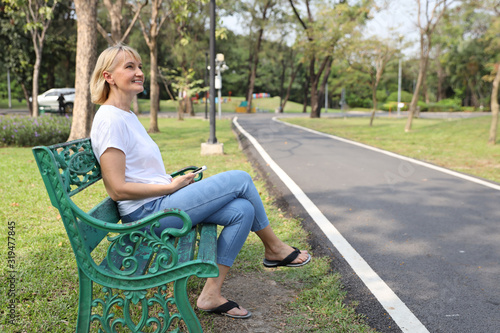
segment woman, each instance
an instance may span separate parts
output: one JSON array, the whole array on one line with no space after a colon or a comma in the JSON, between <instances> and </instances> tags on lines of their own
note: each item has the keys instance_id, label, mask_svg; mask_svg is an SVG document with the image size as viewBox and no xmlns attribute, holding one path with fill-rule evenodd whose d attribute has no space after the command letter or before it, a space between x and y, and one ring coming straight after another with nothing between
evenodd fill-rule
<instances>
[{"instance_id":1,"label":"woman","mask_svg":"<svg viewBox=\"0 0 500 333\"><path fill-rule=\"evenodd\" d=\"M194 173L173 178L166 173L159 149L149 136L130 108L133 97L143 91L144 76L140 56L135 50L127 46L120 45L109 48L102 52L98 59L91 81L92 102L101 105L94 119L91 132L93 150L101 166L103 179L106 190L112 199L117 202L123 223L135 221L155 212L168 208L177 208L186 212L190 217L194 225L201 222L218 224L224 226L217 242L217 261L220 273L218 277L208 279L197 301L198 308L207 312L223 314L235 318L249 318L251 313L237 304L224 298L221 293L222 284L229 270L247 237L250 230L255 232L263 242L265 248L264 263L267 267L288 266L292 267L305 265L311 258L307 252L293 248L279 240L271 228L259 195L250 176L242 171L228 171L194 183ZM180 227L180 221L170 218L160 220L161 229L169 227Z\"/></svg>"}]
</instances>

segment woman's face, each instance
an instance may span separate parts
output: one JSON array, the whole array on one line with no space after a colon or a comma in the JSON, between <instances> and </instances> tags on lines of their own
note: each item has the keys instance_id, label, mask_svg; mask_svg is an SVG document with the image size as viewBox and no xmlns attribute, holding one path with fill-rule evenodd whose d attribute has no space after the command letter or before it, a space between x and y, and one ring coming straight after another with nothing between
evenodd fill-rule
<instances>
[{"instance_id":1,"label":"woman's face","mask_svg":"<svg viewBox=\"0 0 500 333\"><path fill-rule=\"evenodd\" d=\"M144 82L144 75L142 71L142 63L137 59L136 59L126 52L121 51L117 56L115 60L117 62L112 72L104 71L105 77L109 84L116 87L119 90L124 93L136 95L144 90L143 84Z\"/></svg>"}]
</instances>

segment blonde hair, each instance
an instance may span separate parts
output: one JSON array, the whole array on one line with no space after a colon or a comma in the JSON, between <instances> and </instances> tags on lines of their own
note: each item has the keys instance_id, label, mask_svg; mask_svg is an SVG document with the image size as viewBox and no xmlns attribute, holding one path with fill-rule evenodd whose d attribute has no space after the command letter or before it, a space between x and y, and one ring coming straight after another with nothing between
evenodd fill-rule
<instances>
[{"instance_id":1,"label":"blonde hair","mask_svg":"<svg viewBox=\"0 0 500 333\"><path fill-rule=\"evenodd\" d=\"M136 60L141 61L141 57L136 50L126 45L119 44L106 48L99 56L95 68L91 77L90 84L91 99L94 104L102 104L109 98L110 87L108 82L104 78L104 71L113 72L117 62L115 61L119 53L123 51L126 54L132 57Z\"/></svg>"}]
</instances>

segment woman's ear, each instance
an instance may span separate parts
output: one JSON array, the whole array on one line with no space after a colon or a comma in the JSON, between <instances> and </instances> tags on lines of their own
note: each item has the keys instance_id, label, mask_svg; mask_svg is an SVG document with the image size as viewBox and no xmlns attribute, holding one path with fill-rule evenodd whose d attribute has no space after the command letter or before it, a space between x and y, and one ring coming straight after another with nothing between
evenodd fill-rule
<instances>
[{"instance_id":1,"label":"woman's ear","mask_svg":"<svg viewBox=\"0 0 500 333\"><path fill-rule=\"evenodd\" d=\"M103 74L103 76L106 82L108 82L108 84L113 85L114 83L114 81L112 77L111 78L111 73L106 71L104 71Z\"/></svg>"}]
</instances>

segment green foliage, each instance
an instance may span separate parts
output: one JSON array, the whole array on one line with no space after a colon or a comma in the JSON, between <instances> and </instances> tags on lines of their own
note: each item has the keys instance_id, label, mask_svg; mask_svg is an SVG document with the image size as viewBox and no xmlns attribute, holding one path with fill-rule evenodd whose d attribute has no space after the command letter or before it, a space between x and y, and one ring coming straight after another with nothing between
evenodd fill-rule
<instances>
[{"instance_id":1,"label":"green foliage","mask_svg":"<svg viewBox=\"0 0 500 333\"><path fill-rule=\"evenodd\" d=\"M377 90L376 93L377 102L380 103L382 103L386 101L388 97L388 96L385 90Z\"/></svg>"},{"instance_id":2,"label":"green foliage","mask_svg":"<svg viewBox=\"0 0 500 333\"><path fill-rule=\"evenodd\" d=\"M429 109L429 108L428 104L422 101L418 101L417 103L417 107L420 108L420 111L428 111Z\"/></svg>"},{"instance_id":3,"label":"green foliage","mask_svg":"<svg viewBox=\"0 0 500 333\"><path fill-rule=\"evenodd\" d=\"M369 97L363 97L362 95L354 94L349 94L346 98L347 104L352 108L354 107L371 108L373 107L373 103L371 98Z\"/></svg>"},{"instance_id":4,"label":"green foliage","mask_svg":"<svg viewBox=\"0 0 500 333\"><path fill-rule=\"evenodd\" d=\"M28 117L16 117L2 116L0 119L0 146L17 146L26 147L40 145L49 145L66 141L69 136L70 132L72 118L68 117L48 116L44 116L36 118Z\"/></svg>"},{"instance_id":5,"label":"green foliage","mask_svg":"<svg viewBox=\"0 0 500 333\"><path fill-rule=\"evenodd\" d=\"M346 49L344 44L351 44L362 51L364 46L353 42L356 32L363 28L372 1L360 1L355 5L348 5L346 1L334 2L309 2L318 19L313 23L309 22L309 31L313 31L314 43L308 43L306 34L289 6L275 6L268 34L264 33L254 91L270 93L273 97L283 95L292 74L291 65L303 64L292 86L289 100L302 103L306 97L310 72L308 60L312 53L316 53L320 59L328 54L335 58L329 80L329 96L332 104L338 105L341 89L345 87L349 102L356 107L371 107L370 76L346 70L345 61L351 51ZM488 0L479 2L467 2L448 11L433 39L435 61L430 61L426 81L431 102L443 98L460 98L458 105L489 105L492 73L500 55L497 35L500 25L500 20L494 11L496 2ZM169 3L175 15L167 19L160 32L158 48L158 64L164 68L192 68L195 72L194 80L204 80L206 70L205 55L209 48L208 31L209 22L208 1L192 2L177 0ZM222 95L244 96L247 89L249 61L255 38L256 21L252 21L250 13L263 1L245 1L243 6L240 2L218 1L217 52L225 53L227 65L231 68L223 74ZM21 8L27 8L27 0L5 0L7 11L0 11L0 55L0 98L6 98L6 68L10 69L13 98L25 98L23 88L30 92L35 55L30 33L25 31L26 15ZM44 43L38 90L42 92L50 88L73 86L75 78L76 22L72 0L57 0L58 4L51 13L42 12L52 18ZM389 62L379 85L392 94L385 100L381 91L376 94L380 103L397 101L398 63L395 59ZM149 51L140 29L135 27L125 42L137 49L143 57L145 74L149 71ZM410 56L403 59L402 82L403 90L412 91L418 60ZM241 16L239 29L222 24L225 18L236 13ZM109 31L107 13L101 0L99 7L99 22ZM122 13L124 25L131 20L133 14L126 5ZM98 33L98 49L102 51L108 44ZM402 101L409 104L411 96L403 92ZM43 8L49 9L54 0L43 2ZM161 89L161 98L170 99L165 89ZM145 17L151 12L151 1L145 8ZM297 40L290 41L291 32L296 30ZM9 10L13 4L18 5L19 10ZM316 71L322 64L319 60L315 62ZM438 81L442 87L440 96L437 91ZM304 1L299 11L305 15ZM331 49L338 39L337 47Z\"/></svg>"},{"instance_id":6,"label":"green foliage","mask_svg":"<svg viewBox=\"0 0 500 333\"><path fill-rule=\"evenodd\" d=\"M462 111L461 102L459 98L447 98L449 99L444 99L439 101L436 103L429 103L428 106L428 111Z\"/></svg>"},{"instance_id":7,"label":"green foliage","mask_svg":"<svg viewBox=\"0 0 500 333\"><path fill-rule=\"evenodd\" d=\"M401 102L406 103L410 103L412 99L413 95L413 94L406 91L401 91ZM388 101L397 102L398 100L398 92L396 91L397 92L392 92L387 98L386 100Z\"/></svg>"},{"instance_id":8,"label":"green foliage","mask_svg":"<svg viewBox=\"0 0 500 333\"><path fill-rule=\"evenodd\" d=\"M169 70L167 76L171 83L173 88L179 93L185 92L188 97L194 96L195 94L203 92L209 89L206 87L201 87L203 80L194 80L195 74L194 69L189 69L185 71L181 68L175 70Z\"/></svg>"}]
</instances>

